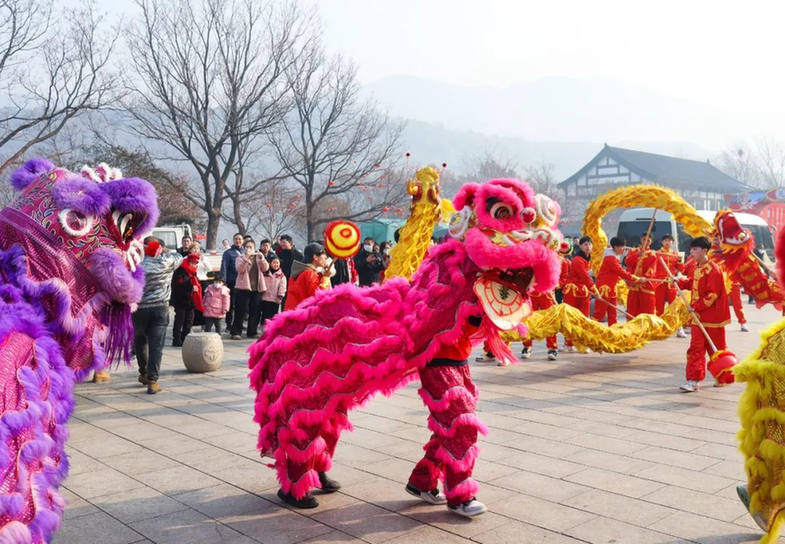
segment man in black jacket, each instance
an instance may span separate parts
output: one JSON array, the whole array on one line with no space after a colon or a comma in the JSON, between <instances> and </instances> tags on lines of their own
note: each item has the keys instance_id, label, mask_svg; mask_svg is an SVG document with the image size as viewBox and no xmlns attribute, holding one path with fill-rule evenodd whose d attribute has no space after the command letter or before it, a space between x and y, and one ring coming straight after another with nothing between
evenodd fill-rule
<instances>
[{"instance_id":1,"label":"man in black jacket","mask_svg":"<svg viewBox=\"0 0 785 544\"><path fill-rule=\"evenodd\" d=\"M281 262L281 269L288 280L291 275L292 264L295 261L303 262L303 255L299 250L295 249L291 236L287 235L282 235L280 238L280 245L277 253Z\"/></svg>"},{"instance_id":2,"label":"man in black jacket","mask_svg":"<svg viewBox=\"0 0 785 544\"><path fill-rule=\"evenodd\" d=\"M363 247L354 258L355 266L359 276L359 286L369 286L379 282L381 271L386 270L386 264L381 254L373 249L375 243L373 238L369 237L364 239Z\"/></svg>"}]
</instances>

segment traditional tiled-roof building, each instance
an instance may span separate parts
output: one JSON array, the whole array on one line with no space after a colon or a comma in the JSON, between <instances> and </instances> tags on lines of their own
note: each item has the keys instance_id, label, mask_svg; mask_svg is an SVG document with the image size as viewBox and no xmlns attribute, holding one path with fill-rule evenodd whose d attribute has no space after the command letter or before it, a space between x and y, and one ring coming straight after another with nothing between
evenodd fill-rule
<instances>
[{"instance_id":1,"label":"traditional tiled-roof building","mask_svg":"<svg viewBox=\"0 0 785 544\"><path fill-rule=\"evenodd\" d=\"M743 192L748 189L742 183L719 170L708 162L697 161L613 147L606 144L598 154L575 174L558 185L565 192L567 203L564 220L567 224L582 220L583 213L590 201L606 191L627 185L642 184L658 184L672 188L697 210L715 211L728 205L724 195Z\"/></svg>"}]
</instances>

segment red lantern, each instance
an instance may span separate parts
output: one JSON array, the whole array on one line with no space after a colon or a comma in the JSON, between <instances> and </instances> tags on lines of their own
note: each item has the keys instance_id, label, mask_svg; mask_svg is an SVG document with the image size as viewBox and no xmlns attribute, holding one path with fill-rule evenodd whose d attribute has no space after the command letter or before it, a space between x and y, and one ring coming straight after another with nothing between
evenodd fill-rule
<instances>
[{"instance_id":1,"label":"red lantern","mask_svg":"<svg viewBox=\"0 0 785 544\"><path fill-rule=\"evenodd\" d=\"M328 182L328 186L334 186L335 184L336 183L332 180L331 180L329 181Z\"/></svg>"}]
</instances>

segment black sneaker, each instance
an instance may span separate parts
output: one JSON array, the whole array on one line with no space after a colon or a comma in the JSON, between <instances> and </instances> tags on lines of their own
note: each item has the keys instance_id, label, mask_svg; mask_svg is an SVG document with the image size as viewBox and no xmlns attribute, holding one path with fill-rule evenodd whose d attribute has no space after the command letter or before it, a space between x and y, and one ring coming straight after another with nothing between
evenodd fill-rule
<instances>
[{"instance_id":1,"label":"black sneaker","mask_svg":"<svg viewBox=\"0 0 785 544\"><path fill-rule=\"evenodd\" d=\"M557 360L558 358L558 351L555 349L548 351L548 360L553 361Z\"/></svg>"},{"instance_id":2,"label":"black sneaker","mask_svg":"<svg viewBox=\"0 0 785 544\"><path fill-rule=\"evenodd\" d=\"M306 494L303 498L299 499L294 498L294 496L289 493L284 493L282 489L278 489L277 495L283 502L295 508L304 509L310 509L318 507L319 504L316 498L309 493Z\"/></svg>"},{"instance_id":3,"label":"black sneaker","mask_svg":"<svg viewBox=\"0 0 785 544\"><path fill-rule=\"evenodd\" d=\"M335 480L328 477L325 472L319 472L319 480L321 484L321 490L325 493L333 493L341 489L341 484Z\"/></svg>"},{"instance_id":4,"label":"black sneaker","mask_svg":"<svg viewBox=\"0 0 785 544\"><path fill-rule=\"evenodd\" d=\"M473 498L458 505L454 505L448 504L448 510L464 517L472 517L480 515L488 511L485 505Z\"/></svg>"},{"instance_id":5,"label":"black sneaker","mask_svg":"<svg viewBox=\"0 0 785 544\"><path fill-rule=\"evenodd\" d=\"M531 347L524 347L521 353L521 358L525 359L529 359L532 354L533 351Z\"/></svg>"},{"instance_id":6,"label":"black sneaker","mask_svg":"<svg viewBox=\"0 0 785 544\"><path fill-rule=\"evenodd\" d=\"M410 483L407 483L406 488L407 493L431 504L438 505L446 504L447 500L444 494L440 492L438 488L427 492L421 491Z\"/></svg>"}]
</instances>

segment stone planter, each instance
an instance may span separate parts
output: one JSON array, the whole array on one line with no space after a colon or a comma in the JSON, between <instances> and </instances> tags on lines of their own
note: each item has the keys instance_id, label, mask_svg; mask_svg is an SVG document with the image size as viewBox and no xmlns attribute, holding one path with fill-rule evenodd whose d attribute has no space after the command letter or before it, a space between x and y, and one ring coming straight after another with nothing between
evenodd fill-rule
<instances>
[{"instance_id":1,"label":"stone planter","mask_svg":"<svg viewBox=\"0 0 785 544\"><path fill-rule=\"evenodd\" d=\"M221 336L216 333L191 332L184 340L182 350L182 356L185 367L189 372L198 373L217 371L221 366L224 351Z\"/></svg>"}]
</instances>

